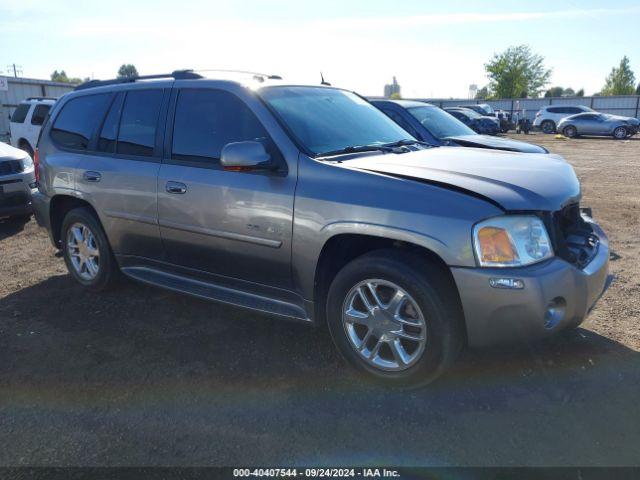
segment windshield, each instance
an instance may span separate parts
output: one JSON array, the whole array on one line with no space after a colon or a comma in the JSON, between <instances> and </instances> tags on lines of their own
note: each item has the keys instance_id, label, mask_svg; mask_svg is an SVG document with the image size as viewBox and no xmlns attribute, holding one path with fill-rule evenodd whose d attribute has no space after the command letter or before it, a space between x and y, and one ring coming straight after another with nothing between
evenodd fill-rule
<instances>
[{"instance_id":1,"label":"windshield","mask_svg":"<svg viewBox=\"0 0 640 480\"><path fill-rule=\"evenodd\" d=\"M421 106L408 109L409 113L415 118L433 135L440 140L448 137L466 135L475 135L475 132L453 116L437 107L429 106Z\"/></svg>"},{"instance_id":2,"label":"windshield","mask_svg":"<svg viewBox=\"0 0 640 480\"><path fill-rule=\"evenodd\" d=\"M470 118L475 119L480 118L483 116L471 109L465 108L462 109L458 110L459 111L466 115Z\"/></svg>"},{"instance_id":3,"label":"windshield","mask_svg":"<svg viewBox=\"0 0 640 480\"><path fill-rule=\"evenodd\" d=\"M352 146L379 145L415 139L378 109L351 92L329 88L292 86L294 87L268 87L259 91L260 95L275 112L279 115L296 139L315 155L339 150Z\"/></svg>"}]
</instances>

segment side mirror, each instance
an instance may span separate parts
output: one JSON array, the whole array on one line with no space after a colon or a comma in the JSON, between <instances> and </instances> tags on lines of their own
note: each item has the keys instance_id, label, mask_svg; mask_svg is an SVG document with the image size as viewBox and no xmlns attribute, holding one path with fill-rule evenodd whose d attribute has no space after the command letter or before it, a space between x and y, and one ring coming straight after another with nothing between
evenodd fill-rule
<instances>
[{"instance_id":1,"label":"side mirror","mask_svg":"<svg viewBox=\"0 0 640 480\"><path fill-rule=\"evenodd\" d=\"M262 143L254 141L243 141L230 143L224 146L222 150L220 162L224 170L235 171L248 171L262 169L273 169L274 167L270 156Z\"/></svg>"}]
</instances>

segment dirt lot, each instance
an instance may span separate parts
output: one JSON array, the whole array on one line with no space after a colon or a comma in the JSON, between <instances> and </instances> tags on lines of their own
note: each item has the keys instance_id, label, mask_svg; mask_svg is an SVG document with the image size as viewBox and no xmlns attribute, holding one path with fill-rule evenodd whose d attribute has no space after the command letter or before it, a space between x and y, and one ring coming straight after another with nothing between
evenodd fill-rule
<instances>
[{"instance_id":1,"label":"dirt lot","mask_svg":"<svg viewBox=\"0 0 640 480\"><path fill-rule=\"evenodd\" d=\"M324 332L130 283L113 293L97 295L85 292L70 279L45 234L32 221L23 227L0 223L0 465L257 465L312 464L485 465L640 465L640 157L640 139L622 142L605 139L558 140L552 136L532 135L529 139L563 155L573 164L583 184L584 201L610 236L613 251L611 268L616 280L580 331L536 345L521 345L505 351L466 352L451 373L427 389L413 392L390 391L363 384L341 364Z\"/></svg>"}]
</instances>

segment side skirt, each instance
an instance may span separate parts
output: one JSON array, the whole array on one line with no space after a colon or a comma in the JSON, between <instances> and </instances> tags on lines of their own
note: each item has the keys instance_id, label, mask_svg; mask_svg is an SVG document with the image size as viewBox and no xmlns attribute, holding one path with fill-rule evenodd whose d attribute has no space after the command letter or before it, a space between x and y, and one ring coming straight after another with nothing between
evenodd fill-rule
<instances>
[{"instance_id":1,"label":"side skirt","mask_svg":"<svg viewBox=\"0 0 640 480\"><path fill-rule=\"evenodd\" d=\"M226 285L222 282L209 279L195 278L182 272L169 272L151 265L132 265L129 260L129 265L121 265L121 271L130 278L148 284L203 299L236 306L292 320L313 323L312 316L307 313L308 304L300 298L300 304L292 298L293 294L289 295L287 299L274 298L264 294L252 292L242 289L237 285Z\"/></svg>"}]
</instances>

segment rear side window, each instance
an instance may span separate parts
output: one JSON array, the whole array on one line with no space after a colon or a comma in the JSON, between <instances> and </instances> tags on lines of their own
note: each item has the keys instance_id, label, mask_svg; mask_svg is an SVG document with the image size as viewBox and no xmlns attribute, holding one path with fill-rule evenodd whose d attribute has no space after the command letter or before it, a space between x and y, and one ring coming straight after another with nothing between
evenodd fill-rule
<instances>
[{"instance_id":1,"label":"rear side window","mask_svg":"<svg viewBox=\"0 0 640 480\"><path fill-rule=\"evenodd\" d=\"M20 104L14 111L10 121L13 123L24 123L25 119L30 108L30 104Z\"/></svg>"},{"instance_id":2,"label":"rear side window","mask_svg":"<svg viewBox=\"0 0 640 480\"><path fill-rule=\"evenodd\" d=\"M124 97L124 93L119 93L113 101L102 128L98 141L97 149L102 152L115 153L116 142Z\"/></svg>"},{"instance_id":3,"label":"rear side window","mask_svg":"<svg viewBox=\"0 0 640 480\"><path fill-rule=\"evenodd\" d=\"M51 106L47 104L40 104L35 107L31 120L31 124L34 125L41 126L43 123L49 111Z\"/></svg>"},{"instance_id":4,"label":"rear side window","mask_svg":"<svg viewBox=\"0 0 640 480\"><path fill-rule=\"evenodd\" d=\"M98 94L78 97L71 99L63 106L61 111L57 116L51 130L51 137L55 142L64 147L81 150L86 150L93 134L104 117L108 104L110 98L110 94Z\"/></svg>"},{"instance_id":5,"label":"rear side window","mask_svg":"<svg viewBox=\"0 0 640 480\"><path fill-rule=\"evenodd\" d=\"M220 90L209 90L187 89L180 92L176 105L172 147L172 159L211 163L218 163L224 146L229 143L243 141L260 141L269 149L269 136L259 121L247 106L238 98L234 95Z\"/></svg>"},{"instance_id":6,"label":"rear side window","mask_svg":"<svg viewBox=\"0 0 640 480\"><path fill-rule=\"evenodd\" d=\"M118 154L153 157L154 150L156 130L163 94L162 90L134 90L127 92L121 117L116 150Z\"/></svg>"},{"instance_id":7,"label":"rear side window","mask_svg":"<svg viewBox=\"0 0 640 480\"><path fill-rule=\"evenodd\" d=\"M563 108L559 107L551 107L546 110L550 113L564 113L563 110Z\"/></svg>"}]
</instances>

